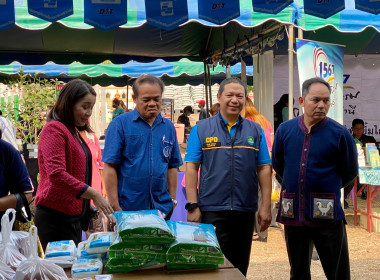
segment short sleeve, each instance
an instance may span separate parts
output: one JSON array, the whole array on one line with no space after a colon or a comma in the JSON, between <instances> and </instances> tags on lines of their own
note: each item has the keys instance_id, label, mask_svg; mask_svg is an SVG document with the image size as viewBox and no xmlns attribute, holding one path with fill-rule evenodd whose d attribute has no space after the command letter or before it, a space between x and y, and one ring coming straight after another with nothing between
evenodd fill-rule
<instances>
[{"instance_id":1,"label":"short sleeve","mask_svg":"<svg viewBox=\"0 0 380 280\"><path fill-rule=\"evenodd\" d=\"M268 149L264 132L262 128L261 127L261 131L262 137L261 138L259 151L258 156L257 165L260 165L271 164L271 161Z\"/></svg>"},{"instance_id":2,"label":"short sleeve","mask_svg":"<svg viewBox=\"0 0 380 280\"><path fill-rule=\"evenodd\" d=\"M202 162L202 147L199 138L197 130L197 125L195 125L192 129L189 136L188 143L185 156L185 162Z\"/></svg>"},{"instance_id":3,"label":"short sleeve","mask_svg":"<svg viewBox=\"0 0 380 280\"><path fill-rule=\"evenodd\" d=\"M113 164L120 164L122 157L122 151L124 147L125 142L124 135L121 122L122 118L115 118L109 125L105 137L105 144L102 159L103 162Z\"/></svg>"}]
</instances>

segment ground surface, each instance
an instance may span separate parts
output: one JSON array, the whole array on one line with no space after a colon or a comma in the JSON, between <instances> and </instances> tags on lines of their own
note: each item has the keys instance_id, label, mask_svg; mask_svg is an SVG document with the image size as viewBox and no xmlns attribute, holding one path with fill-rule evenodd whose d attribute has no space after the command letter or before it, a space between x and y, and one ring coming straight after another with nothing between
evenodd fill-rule
<instances>
[{"instance_id":1,"label":"ground surface","mask_svg":"<svg viewBox=\"0 0 380 280\"><path fill-rule=\"evenodd\" d=\"M364 229L358 226L354 227L353 211L352 200L348 199L350 206L346 213L348 223L347 230L349 246L351 273L352 280L380 279L380 233L369 233ZM289 279L289 271L290 271L282 229L270 228L267 243L255 241L252 246L251 258L247 278L251 280L256 279L262 280L271 279L280 280L285 279ZM320 261L312 261L311 268L312 280L326 279L324 275ZM358 204L360 210L366 208L366 201L358 198ZM373 207L380 207L380 197L373 199Z\"/></svg>"}]
</instances>

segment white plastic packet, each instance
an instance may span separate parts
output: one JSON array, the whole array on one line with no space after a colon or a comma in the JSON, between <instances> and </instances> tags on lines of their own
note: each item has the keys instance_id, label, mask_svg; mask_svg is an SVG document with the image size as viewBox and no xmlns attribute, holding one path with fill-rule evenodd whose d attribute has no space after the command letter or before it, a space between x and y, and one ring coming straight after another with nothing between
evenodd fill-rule
<instances>
[{"instance_id":1,"label":"white plastic packet","mask_svg":"<svg viewBox=\"0 0 380 280\"><path fill-rule=\"evenodd\" d=\"M46 249L45 258L64 268L66 268L71 267L76 259L76 246L73 240L65 240L61 241L49 242Z\"/></svg>"},{"instance_id":2,"label":"white plastic packet","mask_svg":"<svg viewBox=\"0 0 380 280\"><path fill-rule=\"evenodd\" d=\"M105 253L96 253L92 254L87 252L87 248L88 246L87 241L83 241L78 244L77 253L77 258L86 258L90 257L91 258L96 257L101 259Z\"/></svg>"},{"instance_id":3,"label":"white plastic packet","mask_svg":"<svg viewBox=\"0 0 380 280\"><path fill-rule=\"evenodd\" d=\"M89 277L97 275L102 273L103 269L103 265L102 261L98 258L82 258L76 260L72 267L72 277L75 279L80 279L84 277Z\"/></svg>"},{"instance_id":4,"label":"white plastic packet","mask_svg":"<svg viewBox=\"0 0 380 280\"><path fill-rule=\"evenodd\" d=\"M102 253L106 253L113 242L114 242L116 233L112 232L99 232L95 233L92 233L89 237L87 241L86 251L90 254Z\"/></svg>"},{"instance_id":5,"label":"white plastic packet","mask_svg":"<svg viewBox=\"0 0 380 280\"><path fill-rule=\"evenodd\" d=\"M10 240L12 229L13 224L15 219L16 211L13 209L8 209L1 219L1 224L2 232L1 230L2 240L0 246L0 261L7 265L11 268L16 271L18 266L21 261L26 260L26 257L20 253L18 249ZM12 213L12 218L13 219L9 220L9 214Z\"/></svg>"},{"instance_id":6,"label":"white plastic packet","mask_svg":"<svg viewBox=\"0 0 380 280\"><path fill-rule=\"evenodd\" d=\"M26 260L22 261L16 271L15 280L43 280L47 279L62 280L68 280L66 274L62 268L50 261L42 258L38 257L37 236L37 228L34 226L32 226L29 231L29 238L31 253L30 257Z\"/></svg>"},{"instance_id":7,"label":"white plastic packet","mask_svg":"<svg viewBox=\"0 0 380 280\"><path fill-rule=\"evenodd\" d=\"M29 234L27 232L21 231L12 231L10 235L10 240L11 244L16 246L21 254L22 254L26 257L28 257L30 254L29 237L28 239ZM2 241L2 235L0 235L0 244Z\"/></svg>"},{"instance_id":8,"label":"white plastic packet","mask_svg":"<svg viewBox=\"0 0 380 280\"><path fill-rule=\"evenodd\" d=\"M12 280L14 279L15 271L10 268L10 267L5 264L1 262L0 263L0 280Z\"/></svg>"}]
</instances>

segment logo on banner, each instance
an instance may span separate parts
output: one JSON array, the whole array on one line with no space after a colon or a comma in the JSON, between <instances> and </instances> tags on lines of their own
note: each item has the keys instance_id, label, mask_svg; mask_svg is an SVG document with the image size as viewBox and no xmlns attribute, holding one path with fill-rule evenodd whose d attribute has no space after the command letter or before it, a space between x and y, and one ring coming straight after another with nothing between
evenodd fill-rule
<instances>
[{"instance_id":1,"label":"logo on banner","mask_svg":"<svg viewBox=\"0 0 380 280\"><path fill-rule=\"evenodd\" d=\"M224 9L225 5L225 3L213 3L212 6L212 10L220 9Z\"/></svg>"},{"instance_id":2,"label":"logo on banner","mask_svg":"<svg viewBox=\"0 0 380 280\"><path fill-rule=\"evenodd\" d=\"M91 3L96 4L120 4L121 2L121 0L91 0Z\"/></svg>"},{"instance_id":3,"label":"logo on banner","mask_svg":"<svg viewBox=\"0 0 380 280\"><path fill-rule=\"evenodd\" d=\"M57 8L57 0L44 0L44 8Z\"/></svg>"},{"instance_id":4,"label":"logo on banner","mask_svg":"<svg viewBox=\"0 0 380 280\"><path fill-rule=\"evenodd\" d=\"M161 12L161 16L172 16L174 15L173 2L174 1L162 1L160 2Z\"/></svg>"},{"instance_id":5,"label":"logo on banner","mask_svg":"<svg viewBox=\"0 0 380 280\"><path fill-rule=\"evenodd\" d=\"M315 76L323 79L329 83L333 92L334 92L337 86L337 84L335 80L334 69L334 64L329 62L328 56L325 52L322 47L316 47L314 48L313 59L313 64L314 68Z\"/></svg>"}]
</instances>

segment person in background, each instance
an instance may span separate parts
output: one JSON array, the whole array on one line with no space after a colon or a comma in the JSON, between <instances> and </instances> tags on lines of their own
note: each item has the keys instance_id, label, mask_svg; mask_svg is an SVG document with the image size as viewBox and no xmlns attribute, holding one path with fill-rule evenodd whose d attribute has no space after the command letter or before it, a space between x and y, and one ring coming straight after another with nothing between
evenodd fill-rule
<instances>
[{"instance_id":1,"label":"person in background","mask_svg":"<svg viewBox=\"0 0 380 280\"><path fill-rule=\"evenodd\" d=\"M282 179L282 187L277 222L284 223L284 231L290 266L290 279L311 279L310 268L313 244L314 244L319 256L326 278L343 280L350 279L350 265L344 212L340 204L341 189L354 180L358 172L357 151L354 141L348 130L337 122L327 117L330 106L331 89L329 83L320 78L312 78L305 81L302 86L302 95L299 99L300 106L304 108L304 114L280 125L275 135L272 153L273 168Z\"/></svg>"},{"instance_id":2,"label":"person in background","mask_svg":"<svg viewBox=\"0 0 380 280\"><path fill-rule=\"evenodd\" d=\"M112 107L115 108L112 113L112 120L116 118L118 116L125 113L123 108L121 106L121 101L116 98L114 99L113 99L112 103Z\"/></svg>"},{"instance_id":3,"label":"person in background","mask_svg":"<svg viewBox=\"0 0 380 280\"><path fill-rule=\"evenodd\" d=\"M210 117L215 115L218 114L218 113L220 109L220 104L218 103L216 103L212 105L209 113L210 115Z\"/></svg>"},{"instance_id":4,"label":"person in background","mask_svg":"<svg viewBox=\"0 0 380 280\"><path fill-rule=\"evenodd\" d=\"M226 257L242 274L246 276L250 258L253 230L258 197L258 183L260 183L262 195L262 204L258 214L258 220L263 232L267 229L271 221L270 199L271 195L271 163L263 131L260 125L241 117L240 113L245 103L247 93L245 84L236 78L228 78L221 83L217 96L220 106L220 112L216 115L199 122L194 127L191 132L185 156L186 166L186 185L187 203L185 208L188 212L187 221L192 222L199 222L213 224L216 229L216 234L222 251ZM197 189L199 167L200 171L199 189Z\"/></svg>"},{"instance_id":5,"label":"person in background","mask_svg":"<svg viewBox=\"0 0 380 280\"><path fill-rule=\"evenodd\" d=\"M16 209L17 204L17 200L16 195L19 193L23 193L30 204L32 198L33 188L30 181L28 172L24 163L23 162L19 151L14 148L11 144L7 142L2 139L2 132L0 129L0 220L3 215L7 209L11 208ZM0 225L0 232L1 230L1 223Z\"/></svg>"},{"instance_id":6,"label":"person in background","mask_svg":"<svg viewBox=\"0 0 380 280\"><path fill-rule=\"evenodd\" d=\"M274 131L276 132L277 129L281 123L286 121L289 120L289 112L288 103L289 95L287 94L283 94L279 100L274 106Z\"/></svg>"},{"instance_id":7,"label":"person in background","mask_svg":"<svg viewBox=\"0 0 380 280\"><path fill-rule=\"evenodd\" d=\"M104 196L105 189L102 183L103 181L103 163L101 160L102 157L101 152L99 141L95 134L87 131L82 127L78 129L80 135L90 150L92 159L92 175L91 186L100 193ZM103 219L103 215L98 215L98 217L91 220L88 231L86 231L87 238L92 232L100 232L105 230L102 223ZM94 206L93 202L90 203Z\"/></svg>"},{"instance_id":8,"label":"person in background","mask_svg":"<svg viewBox=\"0 0 380 280\"><path fill-rule=\"evenodd\" d=\"M191 126L189 117L193 112L193 110L191 106L186 106L185 108L184 106L183 112L178 118L177 123L180 123L185 125L185 135L190 133L191 129Z\"/></svg>"},{"instance_id":9,"label":"person in background","mask_svg":"<svg viewBox=\"0 0 380 280\"><path fill-rule=\"evenodd\" d=\"M16 140L16 133L14 125L11 122L8 118L3 117L2 111L0 109L0 131L2 132L3 136L3 140L9 143L17 150L19 150Z\"/></svg>"},{"instance_id":10,"label":"person in background","mask_svg":"<svg viewBox=\"0 0 380 280\"><path fill-rule=\"evenodd\" d=\"M271 156L273 140L274 138L274 133L270 122L265 116L258 112L253 103L251 99L247 97L245 105L241 115L247 119L255 122L259 124L264 131L266 142L270 156ZM258 212L256 212L255 226L253 236L253 241L260 241L267 242L268 230L262 231L260 230L260 226L258 222ZM260 186L259 185L258 196L258 208L260 208L262 202ZM274 206L276 205L272 205L272 210Z\"/></svg>"},{"instance_id":11,"label":"person in background","mask_svg":"<svg viewBox=\"0 0 380 280\"><path fill-rule=\"evenodd\" d=\"M376 141L374 137L370 136L364 134L364 121L361 119L354 119L352 122L352 128L351 126L352 133L355 143L358 143L365 149L367 143L376 143ZM345 188L345 198L347 198L348 194L349 194L353 187L353 183L350 187ZM367 197L367 188L364 188L361 193L361 197L364 199L368 198ZM345 207L348 207L348 203L345 199ZM360 188L361 188L361 184L360 187L358 186Z\"/></svg>"},{"instance_id":12,"label":"person in background","mask_svg":"<svg viewBox=\"0 0 380 280\"><path fill-rule=\"evenodd\" d=\"M41 133L38 148L38 162L40 169L40 182L35 198L36 211L35 220L42 247L44 251L48 242L63 240L72 240L77 244L82 240L82 230L86 231L88 226L83 223L89 212L90 204L88 200L92 200L98 211L108 217L114 210L98 191L91 187L92 169L92 160L91 151L79 133L80 130L93 133L88 123L94 105L96 101L96 92L87 82L76 79L69 82L63 87L53 108L47 117L47 123Z\"/></svg>"},{"instance_id":13,"label":"person in background","mask_svg":"<svg viewBox=\"0 0 380 280\"><path fill-rule=\"evenodd\" d=\"M199 109L200 107L199 120L206 119L207 117L207 113L205 107L204 109L205 105L205 100L200 100L196 102L199 104L198 105Z\"/></svg>"},{"instance_id":14,"label":"person in background","mask_svg":"<svg viewBox=\"0 0 380 280\"><path fill-rule=\"evenodd\" d=\"M123 107L124 112L127 112L128 111L126 106L124 102L121 100L120 101L120 105L122 109Z\"/></svg>"},{"instance_id":15,"label":"person in background","mask_svg":"<svg viewBox=\"0 0 380 280\"><path fill-rule=\"evenodd\" d=\"M161 115L162 97L164 86L162 80L151 75L142 75L133 83L133 99L136 105L135 110L124 114L118 117L109 124L107 130L103 155L105 186L110 203L115 211L132 211L154 209L158 209L169 219L177 203L176 199L177 185L177 168L182 165L182 161L174 125L173 123Z\"/></svg>"}]
</instances>

